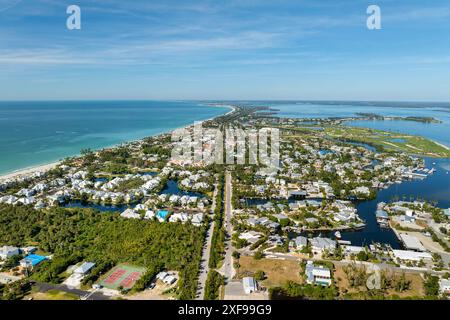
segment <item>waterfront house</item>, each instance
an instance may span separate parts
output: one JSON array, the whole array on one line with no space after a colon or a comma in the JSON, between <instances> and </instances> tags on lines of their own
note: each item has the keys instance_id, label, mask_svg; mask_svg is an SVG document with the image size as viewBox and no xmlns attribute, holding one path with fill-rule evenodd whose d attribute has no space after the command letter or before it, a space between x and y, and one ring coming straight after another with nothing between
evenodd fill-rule
<instances>
[{"instance_id":1,"label":"waterfront house","mask_svg":"<svg viewBox=\"0 0 450 320\"><path fill-rule=\"evenodd\" d=\"M410 216L406 215L402 215L401 217L400 215L400 220L406 223L410 223L414 224L416 220L415 217Z\"/></svg>"},{"instance_id":2,"label":"waterfront house","mask_svg":"<svg viewBox=\"0 0 450 320\"><path fill-rule=\"evenodd\" d=\"M292 239L291 243L290 243L292 247L293 247L297 250L301 250L307 246L307 238L302 236L295 237L297 238Z\"/></svg>"},{"instance_id":3,"label":"waterfront house","mask_svg":"<svg viewBox=\"0 0 450 320\"><path fill-rule=\"evenodd\" d=\"M316 237L309 240L313 251L320 252L322 252L326 250L330 251L334 251L336 249L337 245L336 241L332 240L333 239L318 237Z\"/></svg>"},{"instance_id":4,"label":"waterfront house","mask_svg":"<svg viewBox=\"0 0 450 320\"><path fill-rule=\"evenodd\" d=\"M338 212L334 214L334 220L338 222L348 222L354 219L354 214L352 214L345 212Z\"/></svg>"},{"instance_id":5,"label":"waterfront house","mask_svg":"<svg viewBox=\"0 0 450 320\"><path fill-rule=\"evenodd\" d=\"M376 213L376 218L378 222L388 222L389 218L389 216L387 212L383 210L377 210Z\"/></svg>"},{"instance_id":6,"label":"waterfront house","mask_svg":"<svg viewBox=\"0 0 450 320\"><path fill-rule=\"evenodd\" d=\"M306 191L290 191L289 194L289 198L297 199L301 200L305 199L307 195Z\"/></svg>"}]
</instances>

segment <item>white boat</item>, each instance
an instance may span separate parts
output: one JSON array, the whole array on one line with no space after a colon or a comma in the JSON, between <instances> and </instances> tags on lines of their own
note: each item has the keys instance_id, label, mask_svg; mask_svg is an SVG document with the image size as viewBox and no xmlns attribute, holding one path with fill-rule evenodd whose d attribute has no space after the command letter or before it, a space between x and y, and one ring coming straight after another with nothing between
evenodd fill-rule
<instances>
[{"instance_id":1,"label":"white boat","mask_svg":"<svg viewBox=\"0 0 450 320\"><path fill-rule=\"evenodd\" d=\"M335 234L334 234L337 239L341 239L341 235L340 231L336 231Z\"/></svg>"}]
</instances>

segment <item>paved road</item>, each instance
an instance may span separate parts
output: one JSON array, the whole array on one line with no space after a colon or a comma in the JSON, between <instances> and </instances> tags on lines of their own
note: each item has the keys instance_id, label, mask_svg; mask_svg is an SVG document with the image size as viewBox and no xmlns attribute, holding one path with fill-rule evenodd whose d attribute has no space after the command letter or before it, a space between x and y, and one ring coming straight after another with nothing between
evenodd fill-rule
<instances>
[{"instance_id":1,"label":"paved road","mask_svg":"<svg viewBox=\"0 0 450 320\"><path fill-rule=\"evenodd\" d=\"M209 262L211 246L212 237L214 230L214 223L212 219L210 219L211 221L208 228L206 236L205 243L202 250L202 258L200 266L200 271L197 291L196 300L202 300L204 297L205 285L207 277L209 270ZM211 212L213 213L215 209L216 203L216 198L218 190L216 184L213 196L213 202L211 208ZM210 217L214 217L211 214Z\"/></svg>"},{"instance_id":2,"label":"paved road","mask_svg":"<svg viewBox=\"0 0 450 320\"><path fill-rule=\"evenodd\" d=\"M104 295L99 292L91 293L93 292L85 291L83 290L70 288L64 285L58 285L46 283L42 283L38 282L34 285L38 288L39 292L43 292L44 293L50 290L56 290L74 294L80 296L80 298L85 296L90 295L89 300L109 300L109 297Z\"/></svg>"},{"instance_id":3,"label":"paved road","mask_svg":"<svg viewBox=\"0 0 450 320\"><path fill-rule=\"evenodd\" d=\"M219 271L226 279L226 284L234 277L235 271L233 265L232 253L234 249L232 246L231 241L232 231L233 233L231 221L232 217L232 207L231 203L232 195L232 180L231 173L227 170L225 177L225 215L225 219L224 224L226 232L225 249L225 256L222 267Z\"/></svg>"}]
</instances>

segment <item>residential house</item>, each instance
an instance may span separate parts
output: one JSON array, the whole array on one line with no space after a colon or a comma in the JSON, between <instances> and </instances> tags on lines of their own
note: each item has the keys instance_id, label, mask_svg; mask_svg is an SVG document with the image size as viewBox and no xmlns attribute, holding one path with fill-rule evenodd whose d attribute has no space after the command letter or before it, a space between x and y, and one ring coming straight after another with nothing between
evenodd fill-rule
<instances>
[{"instance_id":1,"label":"residential house","mask_svg":"<svg viewBox=\"0 0 450 320\"><path fill-rule=\"evenodd\" d=\"M6 260L11 257L20 254L20 252L19 248L11 246L4 246L0 248L0 259L2 260Z\"/></svg>"},{"instance_id":2,"label":"residential house","mask_svg":"<svg viewBox=\"0 0 450 320\"><path fill-rule=\"evenodd\" d=\"M312 284L318 284L324 286L330 286L332 282L330 269L327 268L322 266L314 266L314 265L313 261L308 261L306 265L305 272L307 279L307 283Z\"/></svg>"}]
</instances>

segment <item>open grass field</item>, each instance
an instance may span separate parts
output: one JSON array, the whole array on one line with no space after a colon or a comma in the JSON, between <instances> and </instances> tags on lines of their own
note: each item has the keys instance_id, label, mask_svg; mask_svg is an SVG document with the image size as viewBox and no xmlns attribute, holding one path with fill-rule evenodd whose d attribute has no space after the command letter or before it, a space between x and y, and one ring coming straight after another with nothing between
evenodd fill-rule
<instances>
[{"instance_id":1,"label":"open grass field","mask_svg":"<svg viewBox=\"0 0 450 320\"><path fill-rule=\"evenodd\" d=\"M120 287L124 289L131 289L139 278L140 278L145 271L145 268L138 267L125 264L119 264L112 269L103 277L101 279L99 283L102 286L109 289L118 290Z\"/></svg>"},{"instance_id":2,"label":"open grass field","mask_svg":"<svg viewBox=\"0 0 450 320\"><path fill-rule=\"evenodd\" d=\"M420 297L424 295L423 280L420 275L421 274L406 273L405 278L409 281L411 281L410 288L402 292L398 292L394 289L390 289L386 290L385 295L387 297L395 295L401 298L414 297ZM336 265L333 275L336 284L339 289L340 293L346 292L350 294L357 299L358 295L361 294L361 299L365 298L364 297L364 292L368 291L365 286L354 288L350 287L348 279L346 274L342 266ZM400 272L396 272L393 277L400 278L402 274Z\"/></svg>"},{"instance_id":3,"label":"open grass field","mask_svg":"<svg viewBox=\"0 0 450 320\"><path fill-rule=\"evenodd\" d=\"M288 280L299 283L303 283L303 279L300 275L300 266L298 262L290 260L268 259L255 260L253 257L245 256L241 256L239 260L240 267L237 271L237 277L240 278L253 275L256 271L260 270L265 271L266 279L261 282L262 285L266 287L271 287L284 285Z\"/></svg>"}]
</instances>

